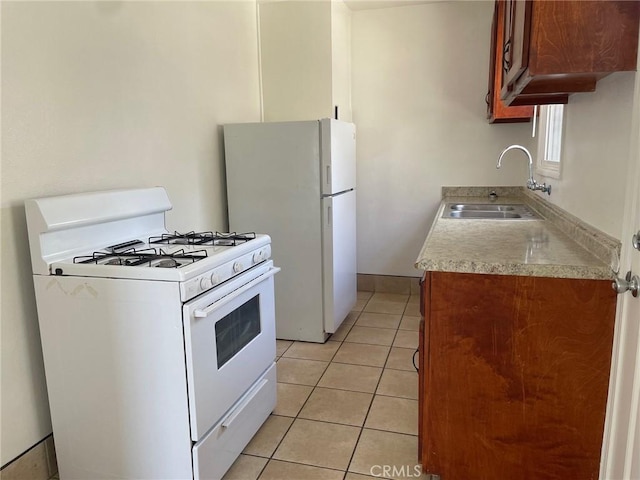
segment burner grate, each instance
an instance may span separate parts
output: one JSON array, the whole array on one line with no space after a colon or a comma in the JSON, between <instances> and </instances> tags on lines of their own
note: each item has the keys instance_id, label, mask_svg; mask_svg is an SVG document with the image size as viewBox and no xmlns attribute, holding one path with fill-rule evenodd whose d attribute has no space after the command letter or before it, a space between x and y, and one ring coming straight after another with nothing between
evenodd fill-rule
<instances>
[{"instance_id":1,"label":"burner grate","mask_svg":"<svg viewBox=\"0 0 640 480\"><path fill-rule=\"evenodd\" d=\"M151 244L173 244L196 245L231 246L235 246L257 238L255 232L239 233L234 232L228 233L213 232L209 231L203 232L192 232L183 233L175 232L172 234L163 234L159 236L151 236L148 241Z\"/></svg>"},{"instance_id":2,"label":"burner grate","mask_svg":"<svg viewBox=\"0 0 640 480\"><path fill-rule=\"evenodd\" d=\"M121 252L95 252L91 255L74 257L73 262L81 264L96 264L109 265L132 266L145 266L163 268L178 268L184 265L190 264L207 257L207 253L204 249L186 253L183 249L172 253L165 252L161 249L154 248L138 249L131 248Z\"/></svg>"}]
</instances>

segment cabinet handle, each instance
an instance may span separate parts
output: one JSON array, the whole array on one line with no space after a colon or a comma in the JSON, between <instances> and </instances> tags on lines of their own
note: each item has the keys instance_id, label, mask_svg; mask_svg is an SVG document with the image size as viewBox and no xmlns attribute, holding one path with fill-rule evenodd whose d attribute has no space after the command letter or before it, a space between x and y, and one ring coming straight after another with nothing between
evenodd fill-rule
<instances>
[{"instance_id":1,"label":"cabinet handle","mask_svg":"<svg viewBox=\"0 0 640 480\"><path fill-rule=\"evenodd\" d=\"M511 41L510 39L504 44L503 53L503 69L505 73L509 73L508 72L511 66L510 50L511 46Z\"/></svg>"},{"instance_id":2,"label":"cabinet handle","mask_svg":"<svg viewBox=\"0 0 640 480\"><path fill-rule=\"evenodd\" d=\"M491 91L488 91L485 97L485 102L488 108L490 105L490 97Z\"/></svg>"}]
</instances>

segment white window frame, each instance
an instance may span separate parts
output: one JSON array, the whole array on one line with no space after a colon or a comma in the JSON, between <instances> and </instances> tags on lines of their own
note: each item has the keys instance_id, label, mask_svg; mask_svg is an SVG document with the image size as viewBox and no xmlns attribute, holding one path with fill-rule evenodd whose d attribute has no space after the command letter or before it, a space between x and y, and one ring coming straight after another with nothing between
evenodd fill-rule
<instances>
[{"instance_id":1,"label":"white window frame","mask_svg":"<svg viewBox=\"0 0 640 480\"><path fill-rule=\"evenodd\" d=\"M557 179L561 179L562 151L563 144L562 139L564 132L564 105L543 105L538 107L540 111L539 120L536 171L539 175Z\"/></svg>"}]
</instances>

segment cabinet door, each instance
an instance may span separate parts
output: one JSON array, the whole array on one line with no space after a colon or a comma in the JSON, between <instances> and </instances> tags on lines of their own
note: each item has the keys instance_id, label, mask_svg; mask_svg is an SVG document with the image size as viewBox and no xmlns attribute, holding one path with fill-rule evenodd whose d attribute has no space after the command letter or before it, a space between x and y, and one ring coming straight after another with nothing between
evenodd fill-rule
<instances>
[{"instance_id":1,"label":"cabinet door","mask_svg":"<svg viewBox=\"0 0 640 480\"><path fill-rule=\"evenodd\" d=\"M599 469L612 346L616 298L608 281L431 272L425 342L425 372L422 455L422 463L426 472L440 475L443 480L476 479L596 479Z\"/></svg>"},{"instance_id":2,"label":"cabinet door","mask_svg":"<svg viewBox=\"0 0 640 480\"><path fill-rule=\"evenodd\" d=\"M503 78L500 97L508 106L568 103L569 94L595 91L597 81L612 72L636 70L636 65L640 19L640 2L624 0L590 1L576 0L548 1L544 0L505 0L505 15L502 23L505 28Z\"/></svg>"},{"instance_id":3,"label":"cabinet door","mask_svg":"<svg viewBox=\"0 0 640 480\"><path fill-rule=\"evenodd\" d=\"M424 389L425 381L424 383L425 361L424 342L425 322L424 318L421 318L419 326L419 345L418 349L419 353L418 366L418 377L419 381L418 390L419 397L418 412L418 461L422 464L422 448L424 433L423 425L424 413Z\"/></svg>"},{"instance_id":4,"label":"cabinet door","mask_svg":"<svg viewBox=\"0 0 640 480\"><path fill-rule=\"evenodd\" d=\"M423 455L423 442L425 434L424 422L425 422L424 412L426 403L427 386L426 376L428 372L428 358L427 351L429 342L428 339L428 316L426 319L424 314L430 311L428 306L430 291L430 272L425 272L420 284L420 309L422 317L419 328L419 341L418 376L419 381L418 390L419 397L418 426L418 459L424 469L425 464L422 460L427 458Z\"/></svg>"},{"instance_id":5,"label":"cabinet door","mask_svg":"<svg viewBox=\"0 0 640 480\"><path fill-rule=\"evenodd\" d=\"M490 60L489 81L488 93L486 98L487 108L487 118L490 123L525 122L530 120L533 115L533 106L527 106L520 107L516 106L507 106L500 97L503 74L503 58L505 18L505 9L507 2L504 0L496 0L492 29Z\"/></svg>"},{"instance_id":6,"label":"cabinet door","mask_svg":"<svg viewBox=\"0 0 640 480\"><path fill-rule=\"evenodd\" d=\"M532 0L506 0L505 5L503 53L503 68L502 97L505 98L505 93L513 90L516 81L528 66L531 24Z\"/></svg>"}]
</instances>

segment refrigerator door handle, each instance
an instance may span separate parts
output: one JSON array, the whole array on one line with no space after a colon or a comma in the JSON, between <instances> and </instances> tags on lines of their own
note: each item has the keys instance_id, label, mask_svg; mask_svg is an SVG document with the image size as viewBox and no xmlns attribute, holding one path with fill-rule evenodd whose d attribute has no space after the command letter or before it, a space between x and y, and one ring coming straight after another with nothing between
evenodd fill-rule
<instances>
[{"instance_id":1,"label":"refrigerator door handle","mask_svg":"<svg viewBox=\"0 0 640 480\"><path fill-rule=\"evenodd\" d=\"M326 183L327 187L330 187L331 185L331 167L332 166L328 165L326 167Z\"/></svg>"},{"instance_id":2,"label":"refrigerator door handle","mask_svg":"<svg viewBox=\"0 0 640 480\"><path fill-rule=\"evenodd\" d=\"M330 204L327 209L327 222L328 226L331 226L332 222L332 208Z\"/></svg>"}]
</instances>

